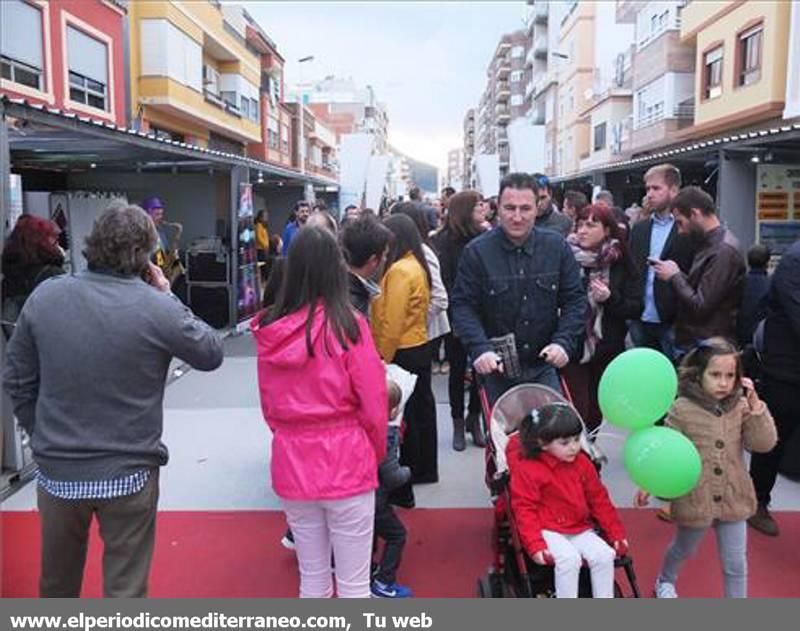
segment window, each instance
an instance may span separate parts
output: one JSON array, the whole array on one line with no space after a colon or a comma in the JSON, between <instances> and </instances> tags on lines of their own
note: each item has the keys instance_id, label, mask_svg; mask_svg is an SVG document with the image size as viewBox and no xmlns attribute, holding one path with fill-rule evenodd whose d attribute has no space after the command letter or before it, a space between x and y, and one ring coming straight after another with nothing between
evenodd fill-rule
<instances>
[{"instance_id":1,"label":"window","mask_svg":"<svg viewBox=\"0 0 800 631\"><path fill-rule=\"evenodd\" d=\"M523 96L518 94L512 94L510 102L512 106L518 106L522 105L523 101Z\"/></svg>"},{"instance_id":2,"label":"window","mask_svg":"<svg viewBox=\"0 0 800 631\"><path fill-rule=\"evenodd\" d=\"M516 83L522 80L523 72L520 70L516 70L511 72L510 76L510 80L512 83Z\"/></svg>"},{"instance_id":3,"label":"window","mask_svg":"<svg viewBox=\"0 0 800 631\"><path fill-rule=\"evenodd\" d=\"M744 86L749 85L759 80L761 76L761 63L763 31L763 24L759 24L738 35L739 57L739 67L738 86Z\"/></svg>"},{"instance_id":4,"label":"window","mask_svg":"<svg viewBox=\"0 0 800 631\"><path fill-rule=\"evenodd\" d=\"M289 127L286 125L280 125L281 135L281 150L285 153L289 154Z\"/></svg>"},{"instance_id":5,"label":"window","mask_svg":"<svg viewBox=\"0 0 800 631\"><path fill-rule=\"evenodd\" d=\"M72 26L67 26L68 65L69 69L69 100L102 110L108 110L107 78L108 68L108 51L106 45Z\"/></svg>"},{"instance_id":6,"label":"window","mask_svg":"<svg viewBox=\"0 0 800 631\"><path fill-rule=\"evenodd\" d=\"M511 57L514 58L520 58L524 56L524 47L522 46L514 46L511 50Z\"/></svg>"},{"instance_id":7,"label":"window","mask_svg":"<svg viewBox=\"0 0 800 631\"><path fill-rule=\"evenodd\" d=\"M720 46L704 54L704 95L706 99L716 98L722 94L722 75L723 53L723 47Z\"/></svg>"},{"instance_id":8,"label":"window","mask_svg":"<svg viewBox=\"0 0 800 631\"><path fill-rule=\"evenodd\" d=\"M143 76L156 76L167 77L192 89L210 96L209 100L218 104L219 95L218 76L214 68L203 64L202 48L200 44L174 25L164 19L141 19L140 24L140 38L141 72Z\"/></svg>"},{"instance_id":9,"label":"window","mask_svg":"<svg viewBox=\"0 0 800 631\"><path fill-rule=\"evenodd\" d=\"M268 144L270 149L279 149L279 124L277 120L269 116L267 126L268 124Z\"/></svg>"},{"instance_id":10,"label":"window","mask_svg":"<svg viewBox=\"0 0 800 631\"><path fill-rule=\"evenodd\" d=\"M3 0L0 4L0 77L21 85L39 90L44 90L42 78L43 58L42 14L39 9L21 0Z\"/></svg>"},{"instance_id":11,"label":"window","mask_svg":"<svg viewBox=\"0 0 800 631\"><path fill-rule=\"evenodd\" d=\"M260 119L260 104L258 98L250 98L250 119L255 122L258 123Z\"/></svg>"},{"instance_id":12,"label":"window","mask_svg":"<svg viewBox=\"0 0 800 631\"><path fill-rule=\"evenodd\" d=\"M606 122L604 122L594 127L594 151L600 151L606 148Z\"/></svg>"},{"instance_id":13,"label":"window","mask_svg":"<svg viewBox=\"0 0 800 631\"><path fill-rule=\"evenodd\" d=\"M219 96L220 91L219 86L219 72L214 68L208 65L203 65L203 83L205 91L215 96Z\"/></svg>"},{"instance_id":14,"label":"window","mask_svg":"<svg viewBox=\"0 0 800 631\"><path fill-rule=\"evenodd\" d=\"M169 140L181 142L185 142L185 135L173 132L151 125L150 128L150 132L154 134L158 138L162 138L166 140Z\"/></svg>"}]
</instances>

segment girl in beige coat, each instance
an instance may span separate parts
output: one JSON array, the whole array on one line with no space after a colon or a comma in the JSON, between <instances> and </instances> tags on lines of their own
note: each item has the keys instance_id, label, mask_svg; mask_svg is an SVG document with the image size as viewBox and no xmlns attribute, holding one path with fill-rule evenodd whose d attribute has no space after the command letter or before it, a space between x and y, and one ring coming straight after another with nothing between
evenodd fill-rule
<instances>
[{"instance_id":1,"label":"girl in beige coat","mask_svg":"<svg viewBox=\"0 0 800 631\"><path fill-rule=\"evenodd\" d=\"M697 486L688 494L674 501L672 505L672 517L677 526L677 533L666 554L655 588L656 596L660 598L677 598L675 586L679 569L684 561L693 555L709 528L715 528L724 579L725 597L744 598L747 594L746 519L755 513L757 503L753 486L743 459L743 450L762 453L770 451L777 442L776 428L767 406L760 400L750 379L742 377L741 360L734 346L721 337L703 341L687 355L681 365L679 395L668 414L667 425L683 433L693 442L702 459L702 472ZM639 491L636 498L637 505L644 506L649 498L647 493Z\"/></svg>"}]
</instances>

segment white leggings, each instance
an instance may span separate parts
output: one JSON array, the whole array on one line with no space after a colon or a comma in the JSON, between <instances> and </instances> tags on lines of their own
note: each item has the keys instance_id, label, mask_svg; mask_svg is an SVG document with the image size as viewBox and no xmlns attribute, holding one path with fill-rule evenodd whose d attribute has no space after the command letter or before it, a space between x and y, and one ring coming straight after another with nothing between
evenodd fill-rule
<instances>
[{"instance_id":1,"label":"white leggings","mask_svg":"<svg viewBox=\"0 0 800 631\"><path fill-rule=\"evenodd\" d=\"M334 555L337 593L340 598L370 598L370 571L372 554L375 492L371 491L363 494L338 500L306 501L282 500L283 507L294 538L300 575L300 598L331 598L333 594L331 551Z\"/></svg>"},{"instance_id":2,"label":"white leggings","mask_svg":"<svg viewBox=\"0 0 800 631\"><path fill-rule=\"evenodd\" d=\"M579 574L584 558L590 570L593 598L614 598L614 562L616 555L615 551L595 533L590 530L574 535L557 533L543 529L542 535L555 562L555 586L557 598L578 598Z\"/></svg>"}]
</instances>

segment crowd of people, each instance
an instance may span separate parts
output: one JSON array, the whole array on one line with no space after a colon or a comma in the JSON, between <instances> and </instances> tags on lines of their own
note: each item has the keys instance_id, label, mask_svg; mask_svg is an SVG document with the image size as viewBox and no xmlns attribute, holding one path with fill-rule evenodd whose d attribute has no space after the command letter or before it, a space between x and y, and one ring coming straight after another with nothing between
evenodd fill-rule
<instances>
[{"instance_id":1,"label":"crowd of people","mask_svg":"<svg viewBox=\"0 0 800 631\"><path fill-rule=\"evenodd\" d=\"M425 202L418 191L375 212L352 205L343 210L340 224L324 205L298 201L280 237L270 230L265 212L256 217L255 237L265 282L262 312L252 320L262 410L272 433L271 479L290 526L283 543L297 552L301 597L409 597L413 589L396 581L408 532L394 507L414 508L414 486L439 482L437 422L431 375L446 372L454 451L485 445L478 388L484 388L490 404L516 383L537 382L571 398L574 411L528 416L508 450L512 504L520 517L521 540L536 563L555 564L558 596L576 595L576 569L585 558L592 571L596 597L614 595L609 579L614 557L627 551L626 533L593 466L580 453L578 437L586 427L592 439L603 420L598 401L599 379L611 361L630 346L654 348L674 362L680 376L679 397L663 422L692 439L704 462L698 489L659 511L678 528L654 588L658 597L675 597L678 571L711 527L717 532L727 597L747 595L746 524L767 536L779 534L768 504L778 471L797 470L800 409L791 392L800 382L800 242L785 252L771 278L766 272L771 253L759 244L748 252L749 273L735 236L724 226L711 197L698 187L683 186L678 168L665 163L646 171L643 204L622 212L609 191L600 191L591 202L583 192L566 191L559 209L546 176L517 173L503 177L496 200L486 200L478 191L445 189L439 199ZM15 323L3 377L21 425L29 433L39 470L38 492L44 550L40 589L43 596L76 596L80 591L89 522L97 515L106 548L105 595L144 595L153 541L159 467L167 462L161 438L163 379L172 356L209 371L222 362L221 338L175 298L162 266L172 238L157 199L145 208L115 205L98 218L85 249L89 271L44 282L63 271L57 230L46 220L20 219L4 250L4 319ZM90 333L103 342L89 347L81 342ZM741 448L754 452L748 473ZM593 534L592 521L604 528L606 540ZM13 313L5 314L6 299L16 296Z\"/></svg>"}]
</instances>

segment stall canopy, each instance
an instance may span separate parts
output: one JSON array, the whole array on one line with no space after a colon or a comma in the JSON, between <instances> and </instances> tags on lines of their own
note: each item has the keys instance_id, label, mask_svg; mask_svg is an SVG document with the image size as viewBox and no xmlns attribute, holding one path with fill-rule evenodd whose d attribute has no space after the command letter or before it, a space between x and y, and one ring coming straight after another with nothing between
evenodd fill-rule
<instances>
[{"instance_id":1,"label":"stall canopy","mask_svg":"<svg viewBox=\"0 0 800 631\"><path fill-rule=\"evenodd\" d=\"M62 171L80 168L114 171L200 171L218 167L228 170L236 166L248 167L251 179L288 186L302 186L306 184L328 187L338 186L336 181L309 174L301 174L295 171L243 156L157 137L143 132L80 116L57 109L3 96L0 100L0 113L5 119L8 129L8 142L14 169Z\"/></svg>"}]
</instances>

